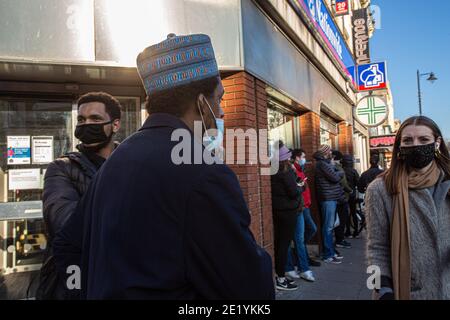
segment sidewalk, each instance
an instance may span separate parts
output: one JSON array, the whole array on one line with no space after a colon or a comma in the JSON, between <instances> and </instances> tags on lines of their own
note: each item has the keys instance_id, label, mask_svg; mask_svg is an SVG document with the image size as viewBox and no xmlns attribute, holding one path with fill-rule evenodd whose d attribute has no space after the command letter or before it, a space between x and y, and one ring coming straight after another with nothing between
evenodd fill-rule
<instances>
[{"instance_id":1,"label":"sidewalk","mask_svg":"<svg viewBox=\"0 0 450 320\"><path fill-rule=\"evenodd\" d=\"M279 300L371 300L372 293L366 286L366 282L368 275L366 272L365 247L364 231L361 239L347 239L352 245L352 249L337 249L344 257L342 264L338 265L334 265L322 263L322 267L311 267L317 281L310 283L300 279L296 281L299 288L295 291L281 291L277 290L276 299Z\"/></svg>"}]
</instances>

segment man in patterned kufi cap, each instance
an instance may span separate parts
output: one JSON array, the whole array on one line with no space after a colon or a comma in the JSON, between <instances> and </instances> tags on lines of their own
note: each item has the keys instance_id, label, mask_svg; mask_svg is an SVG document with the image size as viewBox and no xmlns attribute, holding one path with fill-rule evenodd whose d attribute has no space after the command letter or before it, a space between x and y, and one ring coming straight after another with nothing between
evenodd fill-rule
<instances>
[{"instance_id":1,"label":"man in patterned kufi cap","mask_svg":"<svg viewBox=\"0 0 450 320\"><path fill-rule=\"evenodd\" d=\"M213 48L209 36L202 34L197 34L182 36L177 36L170 34L165 41L148 47L137 56L137 68L147 94L146 108L149 114L162 113L168 113L179 117L192 131L194 121L201 121L204 130L213 129L223 130L223 112L220 106L220 102L224 92L214 54ZM219 129L216 120L219 122Z\"/></svg>"},{"instance_id":2,"label":"man in patterned kufi cap","mask_svg":"<svg viewBox=\"0 0 450 320\"><path fill-rule=\"evenodd\" d=\"M236 176L226 164L197 163L194 155L203 142L183 133L192 133L195 121L200 121L204 129L219 129L222 114L220 100L224 92L210 39L206 34L184 36L171 35L161 43L148 47L137 58L138 71L147 94L147 109L150 115L140 130L128 138L116 149L97 175L77 211L67 222L55 241L55 257L61 276L67 278L65 266L81 263L81 297L89 299L246 299L261 300L274 299L271 257L256 242L250 228L250 215ZM178 148L181 142L189 147L180 152ZM177 162L180 157L188 162ZM182 141L172 141L182 136ZM78 251L81 257L74 255Z\"/></svg>"}]
</instances>

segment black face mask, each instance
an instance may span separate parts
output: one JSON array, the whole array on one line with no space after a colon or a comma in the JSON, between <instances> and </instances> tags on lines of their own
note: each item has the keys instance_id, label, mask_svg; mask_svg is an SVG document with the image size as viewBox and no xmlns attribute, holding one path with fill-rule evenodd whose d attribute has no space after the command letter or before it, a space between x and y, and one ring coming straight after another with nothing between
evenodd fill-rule
<instances>
[{"instance_id":1,"label":"black face mask","mask_svg":"<svg viewBox=\"0 0 450 320\"><path fill-rule=\"evenodd\" d=\"M407 165L411 168L422 169L429 165L435 158L436 146L434 142L430 144L417 146L407 147L400 147L400 159L404 160Z\"/></svg>"},{"instance_id":2,"label":"black face mask","mask_svg":"<svg viewBox=\"0 0 450 320\"><path fill-rule=\"evenodd\" d=\"M81 141L85 145L97 143L101 144L92 148L101 148L107 145L111 140L113 133L113 131L110 136L107 136L104 130L104 126L112 123L113 121L98 123L78 125L76 127L75 133L75 137Z\"/></svg>"}]
</instances>

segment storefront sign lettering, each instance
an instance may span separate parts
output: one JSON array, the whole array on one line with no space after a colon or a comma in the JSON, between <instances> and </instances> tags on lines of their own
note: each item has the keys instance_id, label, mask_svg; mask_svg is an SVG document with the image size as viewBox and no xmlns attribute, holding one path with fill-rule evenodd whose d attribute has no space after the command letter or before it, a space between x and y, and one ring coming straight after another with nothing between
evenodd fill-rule
<instances>
[{"instance_id":1,"label":"storefront sign lettering","mask_svg":"<svg viewBox=\"0 0 450 320\"><path fill-rule=\"evenodd\" d=\"M306 14L319 33L321 37L349 77L354 81L354 69L355 63L352 54L348 48L345 41L326 6L323 0L297 0L297 2Z\"/></svg>"},{"instance_id":2,"label":"storefront sign lettering","mask_svg":"<svg viewBox=\"0 0 450 320\"><path fill-rule=\"evenodd\" d=\"M368 20L367 9L354 10L352 20L353 34L354 52L356 59L356 64L366 64L370 63L369 40Z\"/></svg>"}]
</instances>

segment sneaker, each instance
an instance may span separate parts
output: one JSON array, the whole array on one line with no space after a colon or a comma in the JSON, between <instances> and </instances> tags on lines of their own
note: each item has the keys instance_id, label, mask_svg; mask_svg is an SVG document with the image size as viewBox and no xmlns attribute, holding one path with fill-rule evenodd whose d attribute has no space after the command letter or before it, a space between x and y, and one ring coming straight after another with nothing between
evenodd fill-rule
<instances>
[{"instance_id":1,"label":"sneaker","mask_svg":"<svg viewBox=\"0 0 450 320\"><path fill-rule=\"evenodd\" d=\"M353 237L355 239L360 239L361 238L360 234L354 234Z\"/></svg>"},{"instance_id":2,"label":"sneaker","mask_svg":"<svg viewBox=\"0 0 450 320\"><path fill-rule=\"evenodd\" d=\"M344 257L340 254L339 253L335 253L334 258L340 260L342 260Z\"/></svg>"},{"instance_id":3,"label":"sneaker","mask_svg":"<svg viewBox=\"0 0 450 320\"><path fill-rule=\"evenodd\" d=\"M335 255L334 256L339 259L343 259L343 257L339 251L335 248L334 252L335 250Z\"/></svg>"},{"instance_id":4,"label":"sneaker","mask_svg":"<svg viewBox=\"0 0 450 320\"><path fill-rule=\"evenodd\" d=\"M300 279L300 275L295 271L288 271L290 272L286 272L285 275L287 278L294 279Z\"/></svg>"},{"instance_id":5,"label":"sneaker","mask_svg":"<svg viewBox=\"0 0 450 320\"><path fill-rule=\"evenodd\" d=\"M313 267L320 267L321 265L322 264L318 261L314 260L310 258L308 260L309 265Z\"/></svg>"},{"instance_id":6,"label":"sneaker","mask_svg":"<svg viewBox=\"0 0 450 320\"><path fill-rule=\"evenodd\" d=\"M330 264L340 264L343 262L335 257L330 257L332 258L325 259L324 262Z\"/></svg>"},{"instance_id":7,"label":"sneaker","mask_svg":"<svg viewBox=\"0 0 450 320\"><path fill-rule=\"evenodd\" d=\"M351 243L345 240L343 240L344 245L352 247L350 246L352 246Z\"/></svg>"},{"instance_id":8,"label":"sneaker","mask_svg":"<svg viewBox=\"0 0 450 320\"><path fill-rule=\"evenodd\" d=\"M276 281L276 287L278 290L282 290L289 291L295 290L299 287L296 285L288 282L287 278L277 278Z\"/></svg>"},{"instance_id":9,"label":"sneaker","mask_svg":"<svg viewBox=\"0 0 450 320\"><path fill-rule=\"evenodd\" d=\"M286 277L286 281L290 284L295 284L295 281Z\"/></svg>"},{"instance_id":10,"label":"sneaker","mask_svg":"<svg viewBox=\"0 0 450 320\"><path fill-rule=\"evenodd\" d=\"M305 272L300 274L300 277L305 280L310 282L314 282L315 280L315 278L312 272L312 271L309 270Z\"/></svg>"},{"instance_id":11,"label":"sneaker","mask_svg":"<svg viewBox=\"0 0 450 320\"><path fill-rule=\"evenodd\" d=\"M350 249L352 247L350 243L344 240L340 241L342 242L337 242L336 245L336 247L341 248Z\"/></svg>"}]
</instances>

